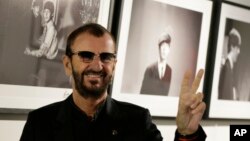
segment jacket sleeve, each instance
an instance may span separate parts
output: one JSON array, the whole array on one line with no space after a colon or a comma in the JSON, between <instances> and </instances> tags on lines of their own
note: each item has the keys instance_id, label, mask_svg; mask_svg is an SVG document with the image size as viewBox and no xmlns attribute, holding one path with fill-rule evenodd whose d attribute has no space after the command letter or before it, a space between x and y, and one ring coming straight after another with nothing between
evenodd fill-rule
<instances>
[{"instance_id":1,"label":"jacket sleeve","mask_svg":"<svg viewBox=\"0 0 250 141\"><path fill-rule=\"evenodd\" d=\"M146 119L145 117L146 121L146 126L145 131L146 137L146 141L162 141L163 139L163 138L159 130L158 130L156 125L152 122L152 118L149 111L150 110L146 110Z\"/></svg>"},{"instance_id":2,"label":"jacket sleeve","mask_svg":"<svg viewBox=\"0 0 250 141\"><path fill-rule=\"evenodd\" d=\"M147 68L144 73L144 75L141 87L140 92L140 94L144 94L149 92L148 91L147 89L150 89L147 87L151 86L148 84L150 83L149 74L149 68Z\"/></svg>"},{"instance_id":3,"label":"jacket sleeve","mask_svg":"<svg viewBox=\"0 0 250 141\"><path fill-rule=\"evenodd\" d=\"M205 141L206 137L206 135L204 131L200 125L198 129L194 134L183 136L185 135L181 135L176 129L175 135L175 137L174 141Z\"/></svg>"},{"instance_id":4,"label":"jacket sleeve","mask_svg":"<svg viewBox=\"0 0 250 141\"><path fill-rule=\"evenodd\" d=\"M158 130L156 125L152 122L152 118L148 110L147 109L146 119L145 117L146 121L146 139L148 141L162 141L163 139L159 130ZM198 129L194 134L193 134L185 136L181 135L176 129L175 136L175 137L174 141L205 141L206 137L206 135L202 127L200 125Z\"/></svg>"}]
</instances>

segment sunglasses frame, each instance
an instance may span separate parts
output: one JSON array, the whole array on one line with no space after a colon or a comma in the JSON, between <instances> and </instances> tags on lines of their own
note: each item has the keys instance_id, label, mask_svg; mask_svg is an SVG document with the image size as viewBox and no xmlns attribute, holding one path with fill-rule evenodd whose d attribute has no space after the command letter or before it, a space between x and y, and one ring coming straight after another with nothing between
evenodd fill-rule
<instances>
[{"instance_id":1,"label":"sunglasses frame","mask_svg":"<svg viewBox=\"0 0 250 141\"><path fill-rule=\"evenodd\" d=\"M104 52L97 54L93 53L95 52L87 51L76 51L78 52L73 52L72 51L71 56L76 55L84 62L88 63L92 62L95 58L95 57L99 57L101 61L101 62L105 63L109 63L113 61L112 59L116 60L114 59L116 59L116 55L117 54L108 52ZM89 53L88 55L84 56L82 55L85 53ZM106 58L110 58L111 59L106 59ZM84 57L86 58L88 59L84 59Z\"/></svg>"}]
</instances>

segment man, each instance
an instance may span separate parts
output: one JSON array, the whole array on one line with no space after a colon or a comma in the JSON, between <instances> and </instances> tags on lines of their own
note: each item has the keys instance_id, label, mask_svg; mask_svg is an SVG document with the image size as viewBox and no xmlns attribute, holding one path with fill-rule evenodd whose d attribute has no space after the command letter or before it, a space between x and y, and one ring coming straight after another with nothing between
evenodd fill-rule
<instances>
[{"instance_id":1,"label":"man","mask_svg":"<svg viewBox=\"0 0 250 141\"><path fill-rule=\"evenodd\" d=\"M152 121L151 117L147 109L131 104L114 100L108 95L107 90L109 84L113 76L116 62L115 52L116 54L115 42L111 34L106 29L99 25L90 23L82 26L74 31L70 34L67 41L66 54L63 58L63 63L67 76L72 77L73 81L72 83L73 93L64 101L52 104L33 111L29 113L28 118L21 137L21 141L78 141L82 140L89 141L139 141L161 141L162 137L156 126ZM189 88L190 72L186 74L183 80L178 114L176 119L178 128L176 132L176 141L189 138L187 141L204 141L206 136L199 124L205 109L205 104L202 100L203 96L201 93L195 94L201 78L203 74L203 70L201 70L195 80L191 89Z\"/></svg>"},{"instance_id":2,"label":"man","mask_svg":"<svg viewBox=\"0 0 250 141\"><path fill-rule=\"evenodd\" d=\"M169 90L171 81L172 70L170 66L167 63L167 61L170 49L171 37L168 32L164 32L160 35L158 43L159 54L159 58L158 61L152 64L148 67L147 68L144 74L144 78L143 79L141 88L140 93L142 94L161 95L168 95Z\"/></svg>"},{"instance_id":3,"label":"man","mask_svg":"<svg viewBox=\"0 0 250 141\"><path fill-rule=\"evenodd\" d=\"M228 43L228 54L224 65L222 66L220 75L219 84L219 99L228 100L239 100L239 97L237 93L234 77L235 76L234 71L234 66L237 61L238 57L240 53L241 39L240 33L234 28L232 28L229 34Z\"/></svg>"}]
</instances>

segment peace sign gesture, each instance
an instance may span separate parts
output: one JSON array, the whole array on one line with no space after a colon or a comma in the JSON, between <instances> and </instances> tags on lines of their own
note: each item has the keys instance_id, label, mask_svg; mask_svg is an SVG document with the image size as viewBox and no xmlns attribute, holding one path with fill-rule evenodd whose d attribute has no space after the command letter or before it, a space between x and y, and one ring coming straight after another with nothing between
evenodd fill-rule
<instances>
[{"instance_id":1,"label":"peace sign gesture","mask_svg":"<svg viewBox=\"0 0 250 141\"><path fill-rule=\"evenodd\" d=\"M179 100L179 104L177 116L176 120L178 131L181 134L186 135L195 133L198 130L199 124L205 111L206 105L203 101L203 94L199 92L197 94L197 90L199 86L202 77L204 73L204 69L200 69L198 73L193 82L191 86L190 87L191 76L191 72L187 71L184 76L181 87L180 95Z\"/></svg>"}]
</instances>

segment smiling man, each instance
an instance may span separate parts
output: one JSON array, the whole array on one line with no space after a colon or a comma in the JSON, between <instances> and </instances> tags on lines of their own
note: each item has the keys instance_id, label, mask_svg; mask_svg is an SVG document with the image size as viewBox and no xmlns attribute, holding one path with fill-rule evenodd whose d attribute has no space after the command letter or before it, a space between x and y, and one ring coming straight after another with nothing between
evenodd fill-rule
<instances>
[{"instance_id":1,"label":"smiling man","mask_svg":"<svg viewBox=\"0 0 250 141\"><path fill-rule=\"evenodd\" d=\"M97 24L90 23L78 28L70 34L67 41L66 54L63 58L64 67L67 75L73 79L72 85L73 93L66 100L49 105L30 112L21 137L20 141L108 141L162 141L163 139L160 132L152 121L149 110L139 106L115 100L109 96L107 90L113 76L116 63L116 53L115 42L110 32L103 27ZM203 69L198 74L193 83L192 87L190 87L191 72L187 72L184 77L180 97L179 108L176 121L178 129L176 130L175 141L204 141L206 136L202 128L199 124L205 109L205 104L202 100L204 95L200 93L196 94L199 84L203 74Z\"/></svg>"}]
</instances>

